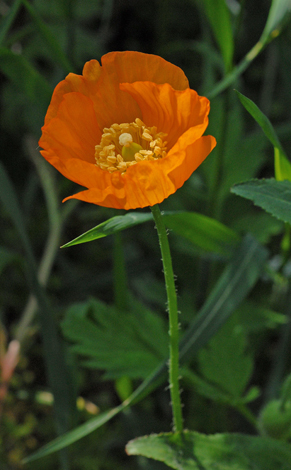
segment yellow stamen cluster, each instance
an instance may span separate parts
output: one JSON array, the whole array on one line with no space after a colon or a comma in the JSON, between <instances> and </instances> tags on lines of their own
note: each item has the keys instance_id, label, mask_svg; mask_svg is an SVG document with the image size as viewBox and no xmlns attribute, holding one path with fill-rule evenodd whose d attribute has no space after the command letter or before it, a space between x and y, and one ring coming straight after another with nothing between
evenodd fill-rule
<instances>
[{"instance_id":1,"label":"yellow stamen cluster","mask_svg":"<svg viewBox=\"0 0 291 470\"><path fill-rule=\"evenodd\" d=\"M118 171L124 174L128 167L133 165L143 160L156 160L165 157L167 152L166 146L167 142L162 140L168 135L162 132L157 133L157 127L147 127L138 117L134 122L130 123L114 124L109 128L104 128L100 144L95 146L95 158L97 166L104 170L111 172Z\"/></svg>"}]
</instances>

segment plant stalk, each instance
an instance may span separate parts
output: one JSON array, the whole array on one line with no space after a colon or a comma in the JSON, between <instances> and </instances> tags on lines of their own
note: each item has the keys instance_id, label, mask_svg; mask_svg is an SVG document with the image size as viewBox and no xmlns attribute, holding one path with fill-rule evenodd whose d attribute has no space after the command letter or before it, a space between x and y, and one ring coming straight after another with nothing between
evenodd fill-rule
<instances>
[{"instance_id":1,"label":"plant stalk","mask_svg":"<svg viewBox=\"0 0 291 470\"><path fill-rule=\"evenodd\" d=\"M170 338L169 345L170 352L169 371L169 382L173 415L173 419L174 431L179 432L183 431L183 422L181 404L179 385L179 327L178 318L177 299L170 251L167 234L160 210L158 205L154 205L151 209L155 222L158 234L162 258L167 297L169 320L169 334Z\"/></svg>"}]
</instances>

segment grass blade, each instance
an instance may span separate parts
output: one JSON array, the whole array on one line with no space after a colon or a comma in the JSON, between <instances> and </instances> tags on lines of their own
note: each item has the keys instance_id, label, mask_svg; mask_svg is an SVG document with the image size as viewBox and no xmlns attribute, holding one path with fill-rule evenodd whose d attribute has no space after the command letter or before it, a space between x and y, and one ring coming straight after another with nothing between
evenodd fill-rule
<instances>
[{"instance_id":1,"label":"grass blade","mask_svg":"<svg viewBox=\"0 0 291 470\"><path fill-rule=\"evenodd\" d=\"M53 315L46 296L37 278L37 271L36 264L29 239L26 230L20 207L12 184L1 162L0 163L0 200L7 212L10 216L16 228L24 248L26 257L26 271L28 282L38 302L41 328L48 380L54 396L56 423L58 432L62 433L69 429L72 416L72 411L75 406L75 398L72 394L73 388L71 384L71 380L66 366L61 343L58 337L56 326Z\"/></svg>"},{"instance_id":2,"label":"grass blade","mask_svg":"<svg viewBox=\"0 0 291 470\"><path fill-rule=\"evenodd\" d=\"M268 253L257 241L248 235L242 242L234 256L232 262L227 266L210 297L182 339L180 350L180 359L182 363L195 354L215 333L249 292L257 280L264 266ZM25 463L33 461L62 449L91 433L128 407L140 401L165 380L167 372L167 361L158 366L153 372L135 391L129 398L120 405L92 419L75 429L49 443L26 459Z\"/></svg>"}]
</instances>

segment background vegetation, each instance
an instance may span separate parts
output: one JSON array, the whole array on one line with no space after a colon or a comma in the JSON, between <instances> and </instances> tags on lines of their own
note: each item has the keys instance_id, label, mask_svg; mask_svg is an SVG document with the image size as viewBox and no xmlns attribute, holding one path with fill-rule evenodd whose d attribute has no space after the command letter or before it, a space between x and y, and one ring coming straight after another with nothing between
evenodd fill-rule
<instances>
[{"instance_id":1,"label":"background vegetation","mask_svg":"<svg viewBox=\"0 0 291 470\"><path fill-rule=\"evenodd\" d=\"M274 437L290 440L290 415L283 430L272 429L272 417L267 419L268 429L262 415L265 405L283 394L285 402L291 399L288 378L290 371L290 232L285 223L230 191L234 184L253 178L270 178L274 176L274 148L264 133L243 106L234 88L252 100L272 123L287 156L291 157L291 29L287 22L290 2L262 0L221 1L183 0L81 0L2 0L0 4L1 167L0 302L0 358L2 370L2 384L0 390L0 465L3 470L23 469L22 460L60 434L120 405L167 356L167 333L166 300L157 235L150 221L96 241L60 250L59 246L112 217L124 215L121 211L70 201L61 206L61 200L79 189L47 164L39 154L37 141L54 86L70 72L81 73L84 62L113 50L135 50L159 55L182 68L189 79L191 88L211 98L210 124L206 132L217 137L217 147L183 187L161 204L162 211L187 211L209 217L187 216L167 220L179 301L181 329L192 342L194 320L215 311L214 319L184 355L181 386L186 428L204 433L243 432L251 434L268 431ZM166 379L162 378L143 399L65 450L26 464L27 469L111 470L116 469L163 469L165 464L125 455L124 447L129 440L141 435L171 430L171 412ZM271 4L279 6L272 22L269 16Z\"/></svg>"}]
</instances>

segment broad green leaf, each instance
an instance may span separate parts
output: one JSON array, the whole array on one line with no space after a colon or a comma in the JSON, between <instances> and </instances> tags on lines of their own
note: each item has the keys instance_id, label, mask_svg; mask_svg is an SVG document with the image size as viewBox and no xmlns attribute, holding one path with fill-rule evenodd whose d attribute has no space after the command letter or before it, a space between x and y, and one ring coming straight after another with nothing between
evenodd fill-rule
<instances>
[{"instance_id":1,"label":"broad green leaf","mask_svg":"<svg viewBox=\"0 0 291 470\"><path fill-rule=\"evenodd\" d=\"M26 272L29 285L37 300L39 307L39 315L43 342L45 361L49 384L54 395L54 402L57 428L59 433L65 432L70 427L73 413L75 409L75 398L69 372L65 362L64 354L61 342L58 336L57 328L54 319L54 314L42 287L40 285L37 276L37 268L29 238L26 229L21 209L18 202L16 193L5 169L0 161L0 200L4 208L11 218L17 231L24 248L26 259Z\"/></svg>"},{"instance_id":2,"label":"broad green leaf","mask_svg":"<svg viewBox=\"0 0 291 470\"><path fill-rule=\"evenodd\" d=\"M241 102L245 108L252 116L260 126L263 131L274 147L275 171L276 179L280 181L285 180L291 181L291 164L288 159L272 125L268 118L262 112L253 101L248 98L236 90L236 92Z\"/></svg>"},{"instance_id":3,"label":"broad green leaf","mask_svg":"<svg viewBox=\"0 0 291 470\"><path fill-rule=\"evenodd\" d=\"M206 347L200 350L198 356L198 362L200 371L204 377L210 382L218 385L221 390L223 390L233 397L241 397L253 371L253 359L250 354L246 351L247 341L245 332L238 323L237 319L237 315L233 315L228 320L212 338Z\"/></svg>"},{"instance_id":4,"label":"broad green leaf","mask_svg":"<svg viewBox=\"0 0 291 470\"><path fill-rule=\"evenodd\" d=\"M231 22L230 13L226 5L225 0L205 0L203 3L214 34L216 40L218 44L222 54L225 66L226 71L229 71L231 68L233 56L234 47L234 43Z\"/></svg>"},{"instance_id":5,"label":"broad green leaf","mask_svg":"<svg viewBox=\"0 0 291 470\"><path fill-rule=\"evenodd\" d=\"M0 70L5 75L14 83L19 91L29 96L33 101L37 101L41 100L41 103L48 103L50 99L52 90L50 86L47 82L29 63L22 55L15 54L10 50L0 46Z\"/></svg>"},{"instance_id":6,"label":"broad green leaf","mask_svg":"<svg viewBox=\"0 0 291 470\"><path fill-rule=\"evenodd\" d=\"M121 216L116 216L104 222L93 228L69 242L62 246L62 248L69 247L74 245L88 242L108 236L131 227L148 221L153 220L152 213L147 213L131 212Z\"/></svg>"},{"instance_id":7,"label":"broad green leaf","mask_svg":"<svg viewBox=\"0 0 291 470\"><path fill-rule=\"evenodd\" d=\"M180 213L168 215L164 214L163 219L167 228L171 229L175 233L187 239L195 245L203 250L223 255L229 255L233 250L239 241L239 236L232 230L226 226L214 219L198 213L190 212L186 212L184 213Z\"/></svg>"},{"instance_id":8,"label":"broad green leaf","mask_svg":"<svg viewBox=\"0 0 291 470\"><path fill-rule=\"evenodd\" d=\"M196 246L204 250L224 255L229 255L239 241L239 236L232 230L216 220L201 214L192 212L179 212L177 213L164 213L163 216L166 227L172 230L177 234L189 240ZM151 213L130 212L121 216L116 216L102 223L62 246L63 248L99 239L108 236L139 224L154 220Z\"/></svg>"},{"instance_id":9,"label":"broad green leaf","mask_svg":"<svg viewBox=\"0 0 291 470\"><path fill-rule=\"evenodd\" d=\"M266 24L259 42L265 43L277 36L278 36L284 24L288 21L288 17L291 11L291 0L273 0L271 6L267 20Z\"/></svg>"},{"instance_id":10,"label":"broad green leaf","mask_svg":"<svg viewBox=\"0 0 291 470\"><path fill-rule=\"evenodd\" d=\"M254 204L262 208L274 216L283 221L290 224L291 222L291 183L288 181L277 181L274 179L264 179L260 180L252 180L233 186L231 192L248 199L252 200Z\"/></svg>"},{"instance_id":11,"label":"broad green leaf","mask_svg":"<svg viewBox=\"0 0 291 470\"><path fill-rule=\"evenodd\" d=\"M231 261L221 276L207 301L184 335L180 343L180 357L181 363L185 363L199 351L218 330L246 296L254 285L262 271L268 255L267 250L259 244L251 236L246 236L237 249ZM112 409L90 420L77 428L54 440L27 458L25 462L33 461L62 449L68 446L97 429L129 406L138 402L147 395L165 380L168 369L167 361L160 364L134 392L129 398L118 407Z\"/></svg>"},{"instance_id":12,"label":"broad green leaf","mask_svg":"<svg viewBox=\"0 0 291 470\"><path fill-rule=\"evenodd\" d=\"M136 301L130 301L130 311L120 311L92 298L89 302L72 306L67 312L62 325L63 333L68 340L73 343L72 350L83 358L82 362L85 367L105 370L105 379L115 379L126 375L131 378L146 378L168 355L168 337L164 321L158 316L154 314ZM160 339L157 341L157 334Z\"/></svg>"},{"instance_id":13,"label":"broad green leaf","mask_svg":"<svg viewBox=\"0 0 291 470\"><path fill-rule=\"evenodd\" d=\"M141 455L145 457L164 462L168 466L177 470L290 470L291 462L291 446L273 439L251 436L240 434L224 434L206 435L195 432L185 431L182 433L165 433L157 435L146 436L135 439L129 442L126 447L126 450L129 455Z\"/></svg>"}]
</instances>

